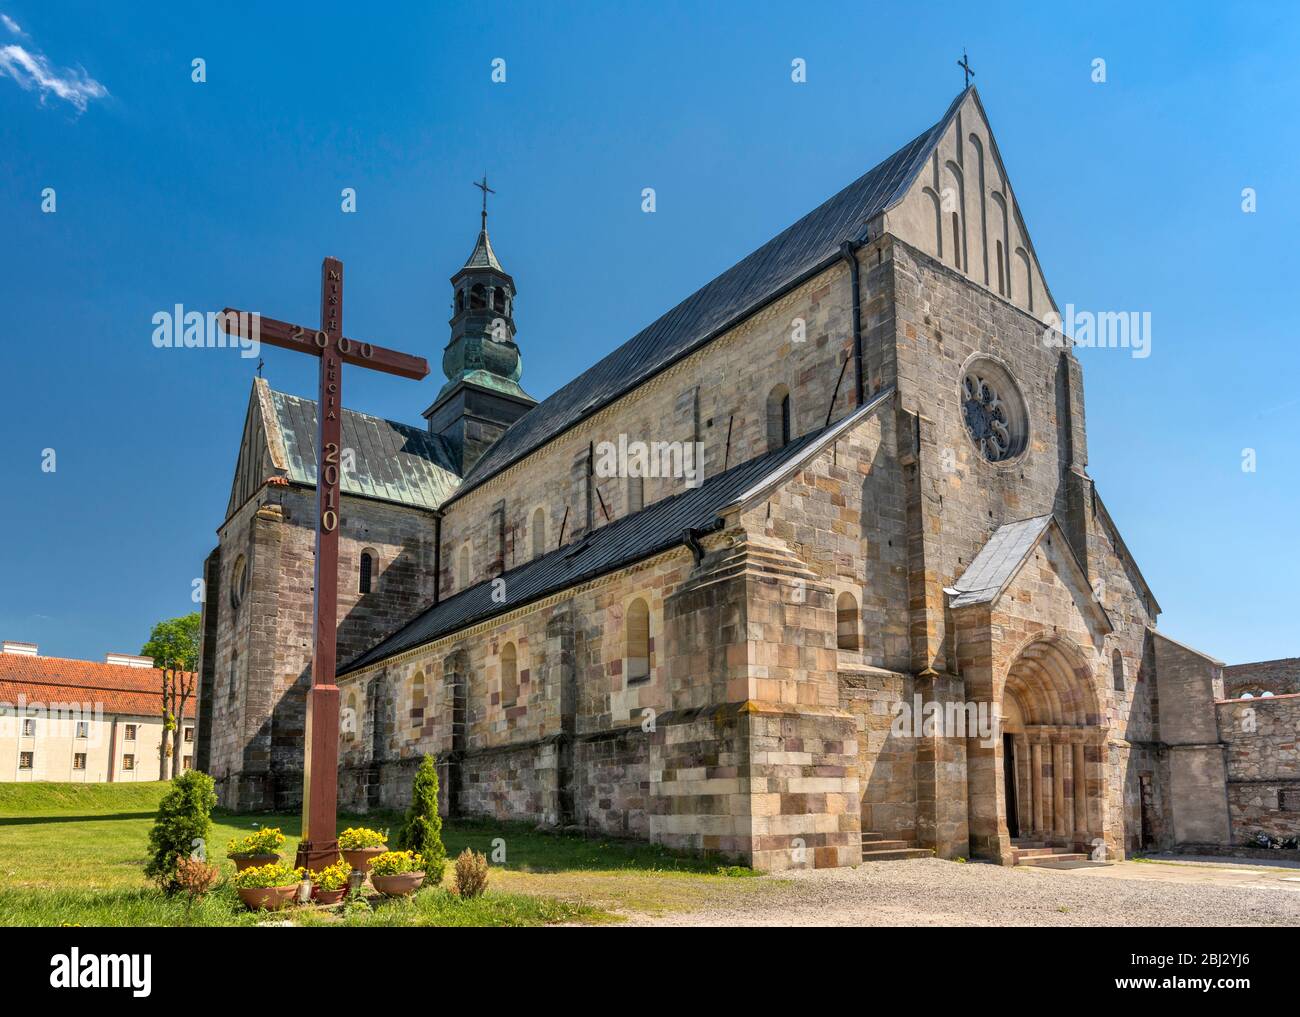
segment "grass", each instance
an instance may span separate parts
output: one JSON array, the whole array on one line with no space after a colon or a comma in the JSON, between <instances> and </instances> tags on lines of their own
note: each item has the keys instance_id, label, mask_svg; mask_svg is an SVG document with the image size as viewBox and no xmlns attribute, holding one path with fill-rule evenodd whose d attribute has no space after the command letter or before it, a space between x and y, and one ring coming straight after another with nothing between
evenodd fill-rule
<instances>
[{"instance_id":1,"label":"grass","mask_svg":"<svg viewBox=\"0 0 1300 1017\"><path fill-rule=\"evenodd\" d=\"M222 881L216 890L191 908L184 899L165 897L143 878L148 834L165 782L122 785L0 784L0 926L78 925L254 925L269 918L246 911L226 881L235 869L225 855L225 843L260 826L278 826L287 837L282 856L292 860L300 835L300 816L214 814L207 859L220 869ZM451 865L441 887L427 887L410 899L383 901L371 910L347 914L302 909L274 917L301 925L430 925L523 926L573 922L591 924L620 920L615 911L662 912L745 895L757 881L739 878L756 874L743 866L728 866L642 842L599 840L540 832L526 824L457 821L444 824L444 841L451 859L467 846L486 854L492 866L488 893L476 901L462 901L450 892ZM372 813L366 816L340 816L340 826L361 825L396 831L401 817L394 813Z\"/></svg>"}]
</instances>

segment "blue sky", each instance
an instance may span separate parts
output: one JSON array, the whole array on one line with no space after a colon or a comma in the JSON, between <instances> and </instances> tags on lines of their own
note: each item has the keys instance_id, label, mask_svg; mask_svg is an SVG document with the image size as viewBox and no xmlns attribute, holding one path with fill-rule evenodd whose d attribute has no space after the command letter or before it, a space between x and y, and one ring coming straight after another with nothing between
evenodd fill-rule
<instances>
[{"instance_id":1,"label":"blue sky","mask_svg":"<svg viewBox=\"0 0 1300 1017\"><path fill-rule=\"evenodd\" d=\"M313 4L299 13L270 4L0 4L0 307L0 637L40 642L44 654L91 658L139 648L154 620L191 610L190 590L222 520L255 362L227 350L156 350L150 342L155 311L245 306L299 321L315 320L320 258L330 253L347 263L347 331L439 361L447 336L448 278L470 253L478 220L474 180L486 169L494 187L492 230L496 251L518 282L517 320L527 389L541 398L939 118L963 82L955 61L965 46L1047 278L1060 305L1152 312L1152 356L1137 360L1122 350L1083 350L1092 476L1163 607L1162 630L1231 662L1300 654L1296 609L1300 340L1291 317L1300 223L1296 199L1300 16L1281 6L1091 4L1070 14L1045 5L787 5L408 5ZM416 424L439 385L351 371L347 405ZM315 361L268 348L265 374L276 388L311 395ZM807 83L790 82L791 59L807 60ZM357 213L340 212L342 188L356 188ZM644 186L657 189L658 211L640 212ZM1258 211L1242 212L1242 188L1256 188ZM55 188L57 212L41 212L43 189ZM207 82L191 81L192 59L205 59ZM506 83L491 82L493 59L506 60ZM1106 60L1106 83L1091 81L1093 59ZM43 449L56 450L57 471L42 471ZM1245 448L1255 449L1256 472L1242 472Z\"/></svg>"}]
</instances>

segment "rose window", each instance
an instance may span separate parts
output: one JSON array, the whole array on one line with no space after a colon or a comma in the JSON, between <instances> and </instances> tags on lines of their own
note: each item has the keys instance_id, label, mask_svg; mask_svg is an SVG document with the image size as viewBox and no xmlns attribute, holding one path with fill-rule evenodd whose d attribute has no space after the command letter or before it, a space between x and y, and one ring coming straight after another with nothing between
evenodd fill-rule
<instances>
[{"instance_id":1,"label":"rose window","mask_svg":"<svg viewBox=\"0 0 1300 1017\"><path fill-rule=\"evenodd\" d=\"M961 399L964 422L970 436L982 456L990 462L1002 462L1019 454L1025 446L1025 412L1019 391L1005 370L992 361L981 361L971 365L964 374L961 385Z\"/></svg>"}]
</instances>

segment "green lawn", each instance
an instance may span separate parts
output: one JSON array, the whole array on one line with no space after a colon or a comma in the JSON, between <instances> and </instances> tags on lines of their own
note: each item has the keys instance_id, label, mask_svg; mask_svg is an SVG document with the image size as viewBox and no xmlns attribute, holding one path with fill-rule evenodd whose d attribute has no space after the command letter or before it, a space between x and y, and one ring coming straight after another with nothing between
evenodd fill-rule
<instances>
[{"instance_id":1,"label":"green lawn","mask_svg":"<svg viewBox=\"0 0 1300 1017\"><path fill-rule=\"evenodd\" d=\"M278 826L288 838L282 856L291 861L300 834L300 816L215 814L207 853L224 877L216 890L192 908L153 889L141 873L147 857L147 836L166 783L96 785L0 784L0 926L80 925L252 925L268 917L247 912L225 880L234 870L225 856L225 843L260 826ZM470 846L491 858L504 847L504 861L493 862L488 894L476 901L463 902L450 892L450 867L443 887L427 887L409 900L381 902L370 910L347 914L299 910L275 916L298 924L431 925L537 925L563 922L594 923L618 920L617 910L657 911L694 905L704 898L747 893L749 869L718 869L720 864L637 842L605 841L541 833L524 824L450 822L444 825L444 840L451 858ZM340 824L397 830L400 815L340 816Z\"/></svg>"}]
</instances>

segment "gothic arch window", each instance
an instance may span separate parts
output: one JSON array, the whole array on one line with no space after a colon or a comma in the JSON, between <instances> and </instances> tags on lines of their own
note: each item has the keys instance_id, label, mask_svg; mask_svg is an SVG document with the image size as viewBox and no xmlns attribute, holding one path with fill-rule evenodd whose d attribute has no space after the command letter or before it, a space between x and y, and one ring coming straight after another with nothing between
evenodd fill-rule
<instances>
[{"instance_id":1,"label":"gothic arch window","mask_svg":"<svg viewBox=\"0 0 1300 1017\"><path fill-rule=\"evenodd\" d=\"M538 507L533 513L531 525L531 532L532 554L534 558L542 557L546 552L546 514L544 508Z\"/></svg>"},{"instance_id":2,"label":"gothic arch window","mask_svg":"<svg viewBox=\"0 0 1300 1017\"><path fill-rule=\"evenodd\" d=\"M245 557L242 553L237 559L232 570L231 578L230 601L232 608L239 608L246 596L248 579L247 572L247 562Z\"/></svg>"},{"instance_id":3,"label":"gothic arch window","mask_svg":"<svg viewBox=\"0 0 1300 1017\"><path fill-rule=\"evenodd\" d=\"M770 391L767 400L767 412L766 416L767 428L768 449L772 450L784 447L790 442L792 433L792 406L789 392L785 385L778 385Z\"/></svg>"},{"instance_id":4,"label":"gothic arch window","mask_svg":"<svg viewBox=\"0 0 1300 1017\"><path fill-rule=\"evenodd\" d=\"M467 542L459 550L457 562L457 580L456 585L458 591L467 588L470 584L470 570L471 566L470 555L470 546Z\"/></svg>"},{"instance_id":5,"label":"gothic arch window","mask_svg":"<svg viewBox=\"0 0 1300 1017\"><path fill-rule=\"evenodd\" d=\"M627 497L629 514L641 511L644 506L644 477L628 477Z\"/></svg>"},{"instance_id":6,"label":"gothic arch window","mask_svg":"<svg viewBox=\"0 0 1300 1017\"><path fill-rule=\"evenodd\" d=\"M1024 399L1009 372L998 362L986 357L977 357L969 362L961 377L959 394L964 420L969 437L985 460L996 463L1008 461L1020 455L1027 446L1028 422Z\"/></svg>"},{"instance_id":7,"label":"gothic arch window","mask_svg":"<svg viewBox=\"0 0 1300 1017\"><path fill-rule=\"evenodd\" d=\"M1123 658L1120 649L1115 649L1112 655L1113 685L1114 690L1118 692L1125 692L1125 679Z\"/></svg>"},{"instance_id":8,"label":"gothic arch window","mask_svg":"<svg viewBox=\"0 0 1300 1017\"><path fill-rule=\"evenodd\" d=\"M500 703L502 707L513 705L517 701L519 692L517 653L515 645L507 642L503 647L500 654L501 682Z\"/></svg>"},{"instance_id":9,"label":"gothic arch window","mask_svg":"<svg viewBox=\"0 0 1300 1017\"><path fill-rule=\"evenodd\" d=\"M372 592L376 554L373 549L367 548L361 552L359 570L359 593L366 594Z\"/></svg>"},{"instance_id":10,"label":"gothic arch window","mask_svg":"<svg viewBox=\"0 0 1300 1017\"><path fill-rule=\"evenodd\" d=\"M487 307L487 291L485 285L481 283L476 283L471 288L469 305L471 310L484 309Z\"/></svg>"},{"instance_id":11,"label":"gothic arch window","mask_svg":"<svg viewBox=\"0 0 1300 1017\"><path fill-rule=\"evenodd\" d=\"M412 728L418 729L423 726L426 712L426 701L427 689L424 675L422 671L415 674L412 684L411 706L410 713L410 723Z\"/></svg>"},{"instance_id":12,"label":"gothic arch window","mask_svg":"<svg viewBox=\"0 0 1300 1017\"><path fill-rule=\"evenodd\" d=\"M837 599L836 617L837 621L837 648L843 650L855 651L860 649L858 627L858 603L851 593L842 592Z\"/></svg>"},{"instance_id":13,"label":"gothic arch window","mask_svg":"<svg viewBox=\"0 0 1300 1017\"><path fill-rule=\"evenodd\" d=\"M627 682L633 682L649 679L650 673L651 639L648 606L643 599L637 598L628 605L625 615L625 670Z\"/></svg>"}]
</instances>

